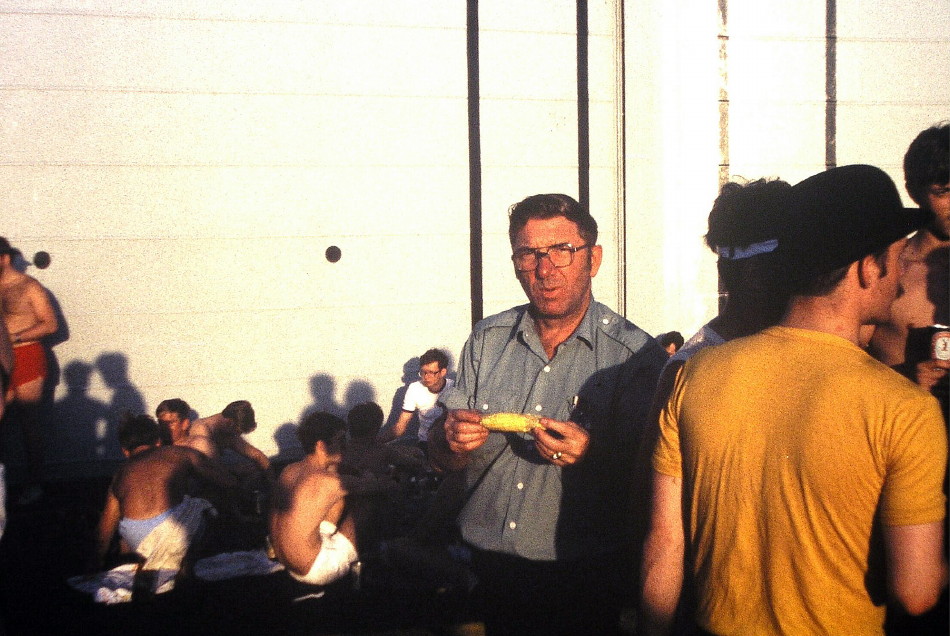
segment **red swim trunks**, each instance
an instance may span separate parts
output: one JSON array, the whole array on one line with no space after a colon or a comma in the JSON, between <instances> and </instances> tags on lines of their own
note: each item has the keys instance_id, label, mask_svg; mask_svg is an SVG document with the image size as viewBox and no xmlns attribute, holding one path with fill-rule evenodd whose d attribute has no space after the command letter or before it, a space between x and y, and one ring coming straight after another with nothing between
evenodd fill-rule
<instances>
[{"instance_id":1,"label":"red swim trunks","mask_svg":"<svg viewBox=\"0 0 950 636\"><path fill-rule=\"evenodd\" d=\"M47 375L46 353L41 343L36 341L13 347L14 361L14 366L10 384L11 388L17 388L39 378L43 378Z\"/></svg>"}]
</instances>

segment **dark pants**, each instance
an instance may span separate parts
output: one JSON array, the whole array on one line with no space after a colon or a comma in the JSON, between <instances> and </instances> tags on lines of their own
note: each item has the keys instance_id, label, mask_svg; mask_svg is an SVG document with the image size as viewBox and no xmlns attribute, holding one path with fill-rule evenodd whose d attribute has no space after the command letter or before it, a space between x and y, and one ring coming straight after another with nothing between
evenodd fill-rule
<instances>
[{"instance_id":1,"label":"dark pants","mask_svg":"<svg viewBox=\"0 0 950 636\"><path fill-rule=\"evenodd\" d=\"M620 611L625 588L621 584L624 579L626 562L618 552L578 561L534 561L509 555L472 548L472 566L478 581L476 592L479 613L484 621L487 635L562 634L566 635L591 634L619 634Z\"/></svg>"}]
</instances>

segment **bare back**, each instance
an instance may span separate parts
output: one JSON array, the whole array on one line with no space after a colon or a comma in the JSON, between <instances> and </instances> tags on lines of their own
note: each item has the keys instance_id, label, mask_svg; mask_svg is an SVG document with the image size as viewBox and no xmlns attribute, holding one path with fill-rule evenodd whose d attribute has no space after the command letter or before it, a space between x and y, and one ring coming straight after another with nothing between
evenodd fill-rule
<instances>
[{"instance_id":1,"label":"bare back","mask_svg":"<svg viewBox=\"0 0 950 636\"><path fill-rule=\"evenodd\" d=\"M202 453L212 459L217 459L218 455L217 448L210 437L192 432L191 432L173 443L177 446L189 447Z\"/></svg>"},{"instance_id":2,"label":"bare back","mask_svg":"<svg viewBox=\"0 0 950 636\"><path fill-rule=\"evenodd\" d=\"M177 446L164 446L141 451L132 456L118 471L111 486L112 494L118 499L122 516L131 519L146 519L159 514L179 504L187 490L189 479L198 475L197 463L201 458L196 456L197 451Z\"/></svg>"},{"instance_id":3,"label":"bare back","mask_svg":"<svg viewBox=\"0 0 950 636\"><path fill-rule=\"evenodd\" d=\"M187 439L191 440L186 444L203 452L210 457L215 458L224 450L229 449L253 461L263 470L268 470L270 466L269 460L264 453L252 445L243 437L243 433L236 423L220 414L198 419L192 422Z\"/></svg>"},{"instance_id":4,"label":"bare back","mask_svg":"<svg viewBox=\"0 0 950 636\"><path fill-rule=\"evenodd\" d=\"M289 568L303 575L309 571L322 546L319 528L321 521L328 521L338 526L344 510L346 491L335 472L319 466L310 455L303 460L288 466L282 472L274 493L269 531L273 546L279 560Z\"/></svg>"},{"instance_id":5,"label":"bare back","mask_svg":"<svg viewBox=\"0 0 950 636\"><path fill-rule=\"evenodd\" d=\"M218 442L220 437L222 439L236 436L240 436L241 432L231 421L226 419L220 414L216 414L211 416L195 419L192 423L188 433L206 436L211 438Z\"/></svg>"}]
</instances>

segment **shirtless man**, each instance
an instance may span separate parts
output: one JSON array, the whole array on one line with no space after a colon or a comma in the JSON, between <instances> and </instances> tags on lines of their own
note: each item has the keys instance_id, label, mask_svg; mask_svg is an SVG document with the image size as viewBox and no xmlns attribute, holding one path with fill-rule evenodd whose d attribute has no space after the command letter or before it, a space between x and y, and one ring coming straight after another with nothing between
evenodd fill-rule
<instances>
[{"instance_id":1,"label":"shirtless man","mask_svg":"<svg viewBox=\"0 0 950 636\"><path fill-rule=\"evenodd\" d=\"M211 452L207 453L211 458L217 458L220 452L228 448L252 461L263 471L268 471L270 467L269 457L245 440L243 435L254 431L257 426L252 405L247 401L242 400L229 403L221 413L194 420L188 430L188 437L198 436L208 438L213 442Z\"/></svg>"},{"instance_id":2,"label":"shirtless man","mask_svg":"<svg viewBox=\"0 0 950 636\"><path fill-rule=\"evenodd\" d=\"M128 460L118 471L112 481L98 527L95 555L90 565L94 569L100 569L117 529L127 550L154 552L145 542L155 545L165 539L183 544L172 546L172 551L178 551L183 558L196 529L181 535L174 536L174 529L190 528L201 521L201 513L212 506L207 501L186 496L189 479L197 478L225 488L234 487L237 481L199 452L183 446L162 446L156 422L146 415L125 417L119 427L119 441ZM170 520L166 526L172 527L172 536L167 536L168 530L158 530L166 519ZM151 554L142 554L146 559L146 569Z\"/></svg>"},{"instance_id":3,"label":"shirtless man","mask_svg":"<svg viewBox=\"0 0 950 636\"><path fill-rule=\"evenodd\" d=\"M12 246L6 238L0 236L0 307L13 348L15 367L6 391L6 402L17 404L24 433L29 474L29 482L17 503L24 504L35 502L42 494L41 485L44 442L40 419L40 410L43 386L47 374L46 353L40 339L57 332L58 322L47 292L38 281L15 268L12 263L20 251Z\"/></svg>"},{"instance_id":4,"label":"shirtless man","mask_svg":"<svg viewBox=\"0 0 950 636\"><path fill-rule=\"evenodd\" d=\"M156 418L159 424L161 437L164 444L171 444L191 447L210 457L216 456L216 449L210 437L191 432L192 422L190 418L191 408L185 401L179 398L173 398L162 401L156 409Z\"/></svg>"},{"instance_id":5,"label":"shirtless man","mask_svg":"<svg viewBox=\"0 0 950 636\"><path fill-rule=\"evenodd\" d=\"M356 523L352 514L347 514L346 498L348 490L337 470L343 455L346 425L341 419L323 412L315 412L304 419L296 433L307 455L302 461L287 466L281 473L273 500L269 525L270 539L277 557L294 579L316 585L326 585L345 576L358 559L356 544Z\"/></svg>"},{"instance_id":6,"label":"shirtless man","mask_svg":"<svg viewBox=\"0 0 950 636\"><path fill-rule=\"evenodd\" d=\"M900 282L904 293L893 303L891 320L875 329L869 345L869 352L875 357L915 381L923 388L933 391L946 383L950 360L905 360L907 339L912 329L950 323L950 306L948 302L950 263L950 174L950 123L923 130L911 144L904 158L905 185L910 197L931 216L928 224L910 239L902 256L904 272Z\"/></svg>"}]
</instances>

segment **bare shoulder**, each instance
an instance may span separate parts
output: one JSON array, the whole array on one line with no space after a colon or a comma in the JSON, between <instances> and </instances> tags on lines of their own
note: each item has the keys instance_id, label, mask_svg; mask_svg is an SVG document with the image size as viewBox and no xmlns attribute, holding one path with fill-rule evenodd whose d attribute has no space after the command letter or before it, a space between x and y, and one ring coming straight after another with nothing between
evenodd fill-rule
<instances>
[{"instance_id":1,"label":"bare shoulder","mask_svg":"<svg viewBox=\"0 0 950 636\"><path fill-rule=\"evenodd\" d=\"M37 280L29 275L25 275L24 288L24 292L30 294L35 294L42 295L44 299L47 298L47 289Z\"/></svg>"},{"instance_id":2,"label":"bare shoulder","mask_svg":"<svg viewBox=\"0 0 950 636\"><path fill-rule=\"evenodd\" d=\"M29 302L35 296L39 293L46 294L41 285L33 278L25 274L18 273L9 280L3 282L2 291L4 302L7 308L16 308Z\"/></svg>"},{"instance_id":3,"label":"bare shoulder","mask_svg":"<svg viewBox=\"0 0 950 636\"><path fill-rule=\"evenodd\" d=\"M22 274L22 279L16 281L6 290L7 294L23 303L46 306L50 303L47 290L34 278L26 274Z\"/></svg>"},{"instance_id":4,"label":"bare shoulder","mask_svg":"<svg viewBox=\"0 0 950 636\"><path fill-rule=\"evenodd\" d=\"M336 492L342 490L342 482L337 474L323 469L319 469L311 466L304 461L289 467L284 472L293 467L295 469L287 475L288 482L284 482L296 492L302 496L314 496L320 493Z\"/></svg>"},{"instance_id":5,"label":"bare shoulder","mask_svg":"<svg viewBox=\"0 0 950 636\"><path fill-rule=\"evenodd\" d=\"M193 421L189 429L189 434L197 436L210 436L212 432L211 421L212 418L208 417L209 418L200 418Z\"/></svg>"},{"instance_id":6,"label":"bare shoulder","mask_svg":"<svg viewBox=\"0 0 950 636\"><path fill-rule=\"evenodd\" d=\"M296 479L297 475L301 469L302 462L298 462L300 461L286 465L283 469L280 470L278 477L278 483L285 486L293 483Z\"/></svg>"},{"instance_id":7,"label":"bare shoulder","mask_svg":"<svg viewBox=\"0 0 950 636\"><path fill-rule=\"evenodd\" d=\"M341 479L336 473L321 469L315 469L309 468L306 470L302 471L298 478L298 482L303 486L307 488L339 488L341 485Z\"/></svg>"},{"instance_id":8,"label":"bare shoulder","mask_svg":"<svg viewBox=\"0 0 950 636\"><path fill-rule=\"evenodd\" d=\"M157 448L153 453L152 458L157 461L172 466L190 467L200 463L207 462L208 459L206 455L192 447L180 445L171 445Z\"/></svg>"},{"instance_id":9,"label":"bare shoulder","mask_svg":"<svg viewBox=\"0 0 950 636\"><path fill-rule=\"evenodd\" d=\"M185 465L190 463L192 449L170 446L152 448L136 453L121 466L114 477L112 487L114 494L121 499L131 491L147 484L152 485L165 482Z\"/></svg>"},{"instance_id":10,"label":"bare shoulder","mask_svg":"<svg viewBox=\"0 0 950 636\"><path fill-rule=\"evenodd\" d=\"M114 474L110 486L110 490L113 495L121 499L127 488L128 480L128 473L130 464L129 460L118 468Z\"/></svg>"},{"instance_id":11,"label":"bare shoulder","mask_svg":"<svg viewBox=\"0 0 950 636\"><path fill-rule=\"evenodd\" d=\"M208 457L214 457L216 454L216 448L211 438L206 435L189 432L180 445L197 451Z\"/></svg>"}]
</instances>

